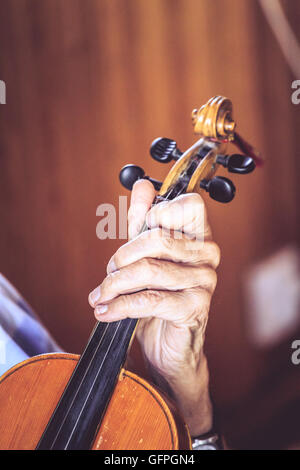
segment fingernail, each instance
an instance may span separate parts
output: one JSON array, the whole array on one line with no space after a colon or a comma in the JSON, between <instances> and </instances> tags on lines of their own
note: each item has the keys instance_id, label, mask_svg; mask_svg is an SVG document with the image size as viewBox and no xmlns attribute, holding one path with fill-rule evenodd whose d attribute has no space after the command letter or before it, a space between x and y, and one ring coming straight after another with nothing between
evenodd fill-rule
<instances>
[{"instance_id":1,"label":"fingernail","mask_svg":"<svg viewBox=\"0 0 300 470\"><path fill-rule=\"evenodd\" d=\"M100 298L101 290L99 285L97 288L92 291L89 295L89 299L92 305L95 305L96 303Z\"/></svg>"},{"instance_id":2,"label":"fingernail","mask_svg":"<svg viewBox=\"0 0 300 470\"><path fill-rule=\"evenodd\" d=\"M96 315L100 315L104 313L108 310L108 306L106 305L98 305L95 309L95 311Z\"/></svg>"},{"instance_id":3,"label":"fingernail","mask_svg":"<svg viewBox=\"0 0 300 470\"><path fill-rule=\"evenodd\" d=\"M107 272L108 274L112 272L116 271L117 268L115 262L113 258L111 258L107 266Z\"/></svg>"}]
</instances>

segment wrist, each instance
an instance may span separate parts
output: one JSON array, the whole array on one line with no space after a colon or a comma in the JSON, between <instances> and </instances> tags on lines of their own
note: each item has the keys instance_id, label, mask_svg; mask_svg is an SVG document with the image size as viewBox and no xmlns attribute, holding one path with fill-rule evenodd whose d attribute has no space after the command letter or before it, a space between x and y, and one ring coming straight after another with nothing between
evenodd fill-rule
<instances>
[{"instance_id":1,"label":"wrist","mask_svg":"<svg viewBox=\"0 0 300 470\"><path fill-rule=\"evenodd\" d=\"M209 391L209 374L206 357L205 357L204 353L199 366L195 371L189 370L183 375L184 381L171 380L170 384L174 397L178 407L182 413L186 423L188 426L191 436L196 436L207 433L212 429L213 423L213 409Z\"/></svg>"},{"instance_id":2,"label":"wrist","mask_svg":"<svg viewBox=\"0 0 300 470\"><path fill-rule=\"evenodd\" d=\"M174 401L182 415L189 429L191 436L197 436L209 432L213 425L213 412L212 405L209 393L209 372L206 358L202 350L197 367L193 368L190 364L174 373L171 376L161 373L148 362L149 371L154 382Z\"/></svg>"}]
</instances>

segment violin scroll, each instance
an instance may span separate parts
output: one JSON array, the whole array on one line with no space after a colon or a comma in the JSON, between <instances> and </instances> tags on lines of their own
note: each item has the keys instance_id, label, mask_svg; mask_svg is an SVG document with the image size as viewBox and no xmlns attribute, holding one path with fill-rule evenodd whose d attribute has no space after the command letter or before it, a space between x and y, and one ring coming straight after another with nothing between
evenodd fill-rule
<instances>
[{"instance_id":1,"label":"violin scroll","mask_svg":"<svg viewBox=\"0 0 300 470\"><path fill-rule=\"evenodd\" d=\"M230 141L234 140L234 133L236 124L232 116L233 109L232 108L232 102L227 98L220 96L215 96L209 100L206 104L199 108L192 111L192 121L194 128L194 132L204 137L222 140L226 139Z\"/></svg>"},{"instance_id":2,"label":"violin scroll","mask_svg":"<svg viewBox=\"0 0 300 470\"><path fill-rule=\"evenodd\" d=\"M159 195L158 201L172 199L184 193L206 191L212 199L224 203L230 202L235 197L235 185L227 178L214 176L220 165L232 173L245 174L252 172L260 161L257 153L253 147L236 133L236 123L233 118L233 111L232 102L227 98L220 96L214 96L206 104L192 112L192 120L195 133L199 135L199 139L189 148L183 152L178 148L175 140L164 137L155 139L150 148L150 154L156 160L163 163L175 162L163 183L148 177L140 167L133 165L127 165L121 170L120 181L127 189L131 189L135 181L141 178L145 178L152 182ZM236 154L230 155L226 154L226 145L229 141L237 145L243 154Z\"/></svg>"}]
</instances>

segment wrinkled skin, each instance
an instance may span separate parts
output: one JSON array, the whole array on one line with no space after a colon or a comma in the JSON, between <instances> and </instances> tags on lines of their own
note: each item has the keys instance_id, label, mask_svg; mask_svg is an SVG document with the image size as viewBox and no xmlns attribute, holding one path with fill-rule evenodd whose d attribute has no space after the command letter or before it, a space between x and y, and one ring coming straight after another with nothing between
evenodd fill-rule
<instances>
[{"instance_id":1,"label":"wrinkled skin","mask_svg":"<svg viewBox=\"0 0 300 470\"><path fill-rule=\"evenodd\" d=\"M211 239L211 233L203 200L198 194L185 194L171 201L164 202L150 208L155 195L153 185L147 180L140 180L134 185L128 216L129 241L118 249L109 262L107 269L107 276L100 285L89 294L89 301L94 310L96 318L104 322L111 322L129 317L140 319L137 330L137 336L154 378L173 396L182 412L192 435L198 435L209 431L212 425L212 408L208 388L209 378L206 359L203 350L205 332L211 299L216 285L216 269L219 263L220 255L219 248ZM138 234L146 218L149 231Z\"/></svg>"}]
</instances>

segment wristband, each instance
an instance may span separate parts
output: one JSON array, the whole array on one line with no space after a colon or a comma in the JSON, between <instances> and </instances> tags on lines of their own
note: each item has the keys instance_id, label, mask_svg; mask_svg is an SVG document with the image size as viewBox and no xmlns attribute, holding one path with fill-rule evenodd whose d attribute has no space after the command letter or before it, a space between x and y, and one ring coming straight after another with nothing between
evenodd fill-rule
<instances>
[{"instance_id":1,"label":"wristband","mask_svg":"<svg viewBox=\"0 0 300 470\"><path fill-rule=\"evenodd\" d=\"M193 437L192 438L192 450L223 450L223 446L220 438L218 434L213 431L212 431L205 434L199 436Z\"/></svg>"}]
</instances>

